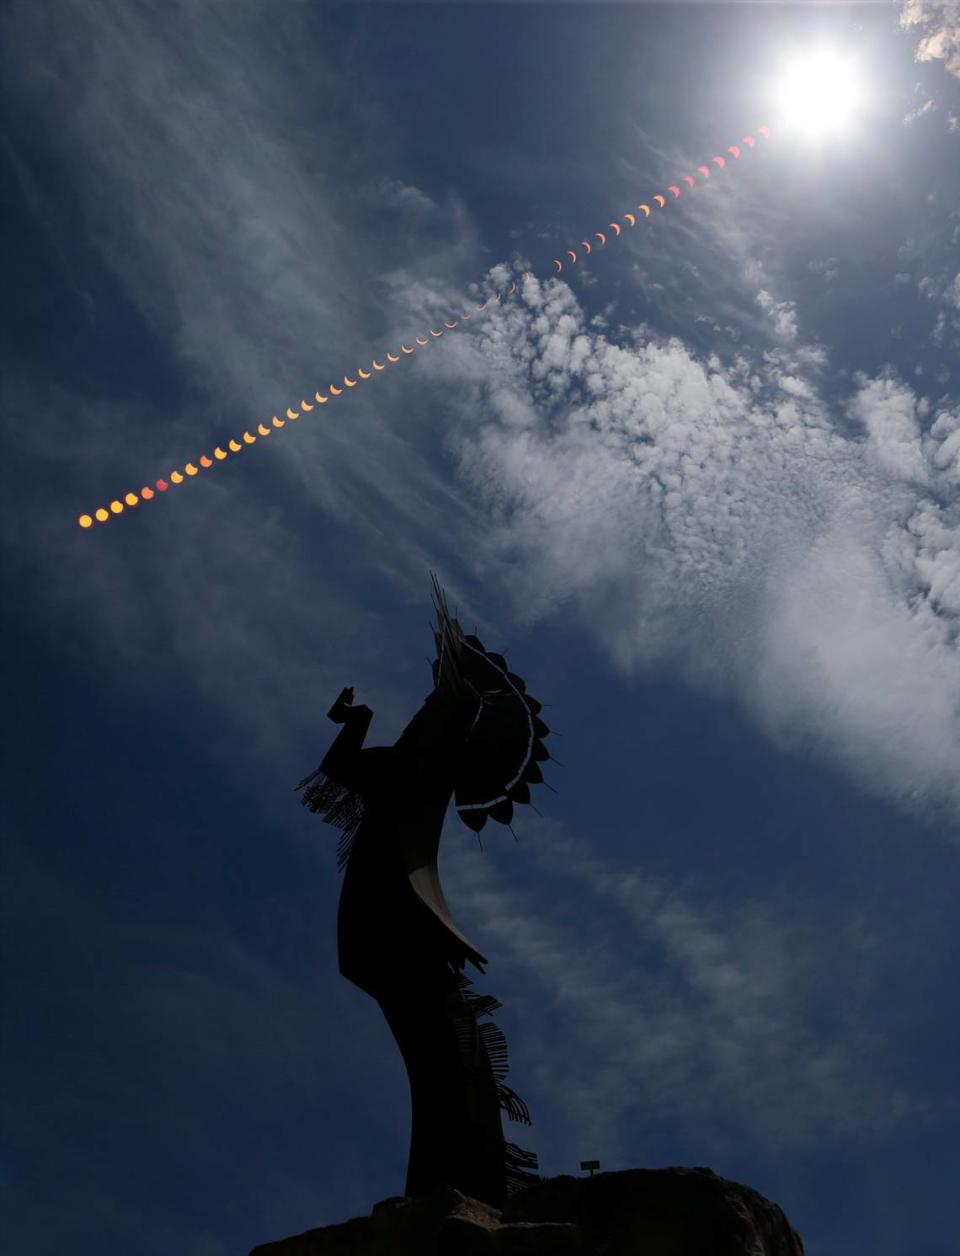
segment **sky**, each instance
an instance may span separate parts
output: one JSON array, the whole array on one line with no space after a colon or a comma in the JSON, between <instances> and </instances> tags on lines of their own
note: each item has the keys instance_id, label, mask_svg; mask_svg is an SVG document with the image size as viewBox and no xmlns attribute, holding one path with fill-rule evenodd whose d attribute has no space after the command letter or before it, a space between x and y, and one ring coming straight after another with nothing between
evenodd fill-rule
<instances>
[{"instance_id":1,"label":"sky","mask_svg":"<svg viewBox=\"0 0 960 1256\"><path fill-rule=\"evenodd\" d=\"M403 1190L409 1134L407 1075L379 1008L336 971L337 833L300 806L293 786L317 766L336 731L324 714L346 684L375 712L370 744L392 743L431 687L431 570L465 624L524 677L556 736L536 805L477 837L449 815L439 865L454 920L491 962L472 988L499 998L513 1087L531 1107L531 1129L504 1121L505 1136L539 1153L541 1174L703 1164L778 1201L814 1256L959 1256L956 1215L960 789L960 10L956 5L440 4L13 0L0 17L3 651L8 710L2 798L2 1195L9 1243L22 1256L221 1256L358 1215ZM441 323L460 324L341 397L89 530L77 518L158 480ZM814 129L784 113L780 90L791 61L829 45L859 85L857 108ZM626 224L659 191L667 206Z\"/></svg>"}]
</instances>

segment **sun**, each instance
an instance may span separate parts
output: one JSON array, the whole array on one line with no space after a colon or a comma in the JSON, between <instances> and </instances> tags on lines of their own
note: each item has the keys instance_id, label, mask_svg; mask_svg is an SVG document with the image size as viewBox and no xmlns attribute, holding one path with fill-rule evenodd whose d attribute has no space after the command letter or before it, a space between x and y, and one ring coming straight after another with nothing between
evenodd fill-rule
<instances>
[{"instance_id":1,"label":"sun","mask_svg":"<svg viewBox=\"0 0 960 1256\"><path fill-rule=\"evenodd\" d=\"M779 106L781 127L810 138L836 134L851 127L862 101L863 93L854 62L831 49L821 49L787 61L775 81L774 94Z\"/></svg>"}]
</instances>

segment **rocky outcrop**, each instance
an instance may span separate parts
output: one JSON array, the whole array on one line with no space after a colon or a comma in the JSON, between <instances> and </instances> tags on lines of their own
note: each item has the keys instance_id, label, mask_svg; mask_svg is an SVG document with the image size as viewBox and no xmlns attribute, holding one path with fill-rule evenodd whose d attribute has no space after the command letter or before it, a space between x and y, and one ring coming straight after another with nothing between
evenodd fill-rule
<instances>
[{"instance_id":1,"label":"rocky outcrop","mask_svg":"<svg viewBox=\"0 0 960 1256\"><path fill-rule=\"evenodd\" d=\"M803 1256L803 1244L779 1207L749 1187L721 1178L706 1168L666 1168L602 1173L584 1179L564 1175L539 1181L510 1197L502 1211L467 1197L454 1188L443 1188L422 1198L393 1197L375 1204L370 1216L312 1230L298 1236L257 1246L249 1256Z\"/></svg>"}]
</instances>

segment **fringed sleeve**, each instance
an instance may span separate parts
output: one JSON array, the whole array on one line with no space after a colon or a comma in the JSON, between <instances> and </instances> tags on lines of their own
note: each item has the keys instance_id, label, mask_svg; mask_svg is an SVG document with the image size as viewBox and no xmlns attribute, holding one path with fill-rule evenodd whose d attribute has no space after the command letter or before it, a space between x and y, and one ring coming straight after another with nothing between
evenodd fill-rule
<instances>
[{"instance_id":1,"label":"fringed sleeve","mask_svg":"<svg viewBox=\"0 0 960 1256\"><path fill-rule=\"evenodd\" d=\"M337 868L342 871L349 859L353 841L365 814L364 797L367 776L363 743L372 718L372 711L364 707L350 714L318 768L294 787L295 791L304 790L301 803L343 833L338 847Z\"/></svg>"}]
</instances>

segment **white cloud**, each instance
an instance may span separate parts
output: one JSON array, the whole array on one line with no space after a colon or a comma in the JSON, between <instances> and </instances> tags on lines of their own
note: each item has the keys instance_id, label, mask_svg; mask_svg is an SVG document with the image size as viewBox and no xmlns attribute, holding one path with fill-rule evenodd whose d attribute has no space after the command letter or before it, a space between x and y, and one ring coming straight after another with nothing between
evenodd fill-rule
<instances>
[{"instance_id":1,"label":"white cloud","mask_svg":"<svg viewBox=\"0 0 960 1256\"><path fill-rule=\"evenodd\" d=\"M756 299L761 308L770 316L775 335L782 340L789 341L795 340L798 333L795 302L789 301L776 301L764 288L758 292Z\"/></svg>"},{"instance_id":2,"label":"white cloud","mask_svg":"<svg viewBox=\"0 0 960 1256\"><path fill-rule=\"evenodd\" d=\"M902 9L900 19L902 27L919 26L923 33L917 48L916 56L919 61L942 60L948 72L960 78L960 5L939 0L907 0Z\"/></svg>"},{"instance_id":3,"label":"white cloud","mask_svg":"<svg viewBox=\"0 0 960 1256\"><path fill-rule=\"evenodd\" d=\"M943 412L923 436L924 402L890 372L858 378L847 411L859 430L845 435L819 394L823 350L787 346L756 357L698 358L679 341L640 332L619 344L589 329L573 293L561 282L530 280L523 288L523 303L503 308L447 363L450 373L476 381L469 417L449 437L463 474L486 503L493 520L479 561L486 573L503 570L521 616L532 622L563 606L574 613L626 674L671 660L691 679L737 696L777 739L809 746L847 764L868 786L906 800L934 796L960 804L955 767L960 755L960 662L955 645L955 518L936 499L956 475L957 439L954 412Z\"/></svg>"},{"instance_id":4,"label":"white cloud","mask_svg":"<svg viewBox=\"0 0 960 1256\"><path fill-rule=\"evenodd\" d=\"M563 1018L565 1051L558 1052L549 1034L538 1044L534 1017L525 1022L523 1054L541 1089L564 1096L565 1118L584 1146L608 1146L617 1139L617 1123L630 1127L633 1154L637 1154L636 1116L643 1111L647 1122L678 1122L715 1148L730 1128L759 1138L802 1145L832 1130L883 1128L924 1112L924 1098L889 1092L876 1032L864 1017L864 1008L882 974L874 959L882 936L857 908L833 919L828 942L816 912L788 896L775 902L696 903L677 889L635 870L608 866L555 821L525 818L522 842L501 855L493 845L481 856L451 841L444 865L450 900L465 903L495 951L511 961L519 989L531 990L531 977L549 998L550 1011ZM536 861L524 882L556 885L557 909L546 913L509 885L518 879L517 860ZM577 900L593 928L586 937L562 903ZM506 1018L515 1008L510 995L504 993ZM810 1026L817 1019L832 1027L815 1033ZM515 1070L516 1088L524 1094L522 1074Z\"/></svg>"}]
</instances>

